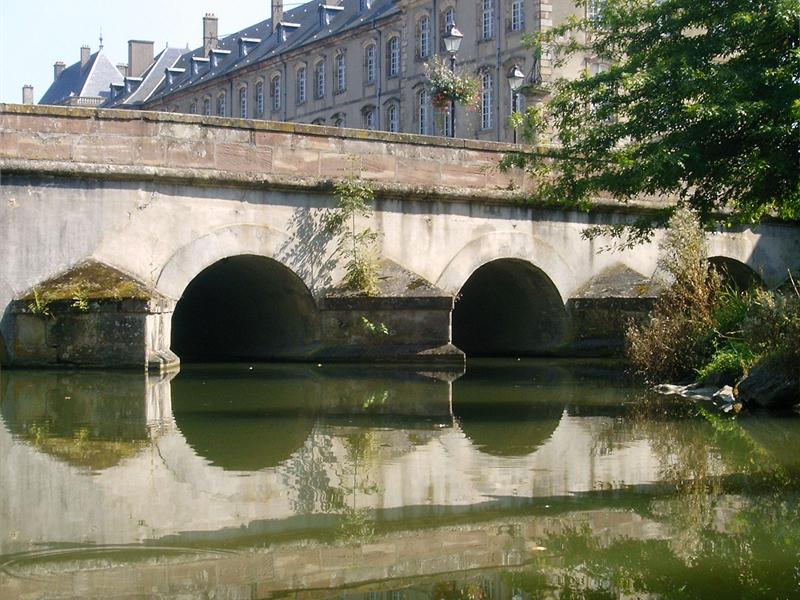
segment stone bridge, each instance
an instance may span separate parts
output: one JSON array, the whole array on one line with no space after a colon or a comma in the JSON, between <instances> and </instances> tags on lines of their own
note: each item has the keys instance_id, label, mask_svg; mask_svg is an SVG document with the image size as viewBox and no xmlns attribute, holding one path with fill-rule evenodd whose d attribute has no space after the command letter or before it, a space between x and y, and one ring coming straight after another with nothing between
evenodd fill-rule
<instances>
[{"instance_id":1,"label":"stone bridge","mask_svg":"<svg viewBox=\"0 0 800 600\"><path fill-rule=\"evenodd\" d=\"M523 172L499 173L497 163L512 145L268 122L129 111L0 105L0 235L4 250L0 255L0 356L3 365L134 366L166 370L184 360L238 359L377 360L463 364L463 354L526 355L603 352L618 346L623 322L647 308L657 259L657 243L622 252L598 252L609 240L586 241L580 234L587 225L622 222L658 208L647 200L622 207L599 199L589 213L523 203L534 182ZM353 175L372 183L376 193L373 216L357 221L356 229L370 227L378 233L379 294L367 298L343 287L344 263L322 221L335 205L332 181ZM768 222L755 229L719 232L709 239L709 252L736 280L758 276L768 287L782 284L789 268L800 268L800 237L795 226Z\"/></svg>"}]
</instances>

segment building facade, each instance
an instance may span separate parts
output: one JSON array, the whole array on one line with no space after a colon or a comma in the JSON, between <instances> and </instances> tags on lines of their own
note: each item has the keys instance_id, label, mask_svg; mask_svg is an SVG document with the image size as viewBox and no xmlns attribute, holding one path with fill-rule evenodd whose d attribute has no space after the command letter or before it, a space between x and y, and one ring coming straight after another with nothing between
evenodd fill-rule
<instances>
[{"instance_id":1,"label":"building facade","mask_svg":"<svg viewBox=\"0 0 800 600\"><path fill-rule=\"evenodd\" d=\"M455 108L455 137L511 142L514 133L507 121L515 105L519 109L543 99L542 85L558 77L572 77L591 65L581 57L555 69L547 52L537 59L524 42L527 35L542 31L585 9L568 0L343 0L330 4L315 0L284 12L281 0L272 0L270 18L231 35L219 36L219 19L208 13L203 19L203 46L189 52L168 48L155 57L148 42L129 41L129 70L123 82L112 83L106 107L133 108L238 118L275 120L429 135L451 135L449 110L433 107L424 64L432 59L449 60L443 39L453 24L464 36L456 57L457 71L474 76L480 82L480 101L475 109ZM525 74L522 90L515 101L507 79L515 65Z\"/></svg>"}]
</instances>

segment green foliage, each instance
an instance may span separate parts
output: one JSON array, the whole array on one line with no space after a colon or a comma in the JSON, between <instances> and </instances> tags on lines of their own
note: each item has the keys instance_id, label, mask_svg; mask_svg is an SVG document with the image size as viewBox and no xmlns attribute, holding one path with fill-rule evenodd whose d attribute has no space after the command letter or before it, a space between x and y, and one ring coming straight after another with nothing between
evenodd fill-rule
<instances>
[{"instance_id":1,"label":"green foliage","mask_svg":"<svg viewBox=\"0 0 800 600\"><path fill-rule=\"evenodd\" d=\"M697 370L698 377L704 384L719 386L736 381L746 373L758 357L748 345L740 341L731 341L717 348L709 361Z\"/></svg>"},{"instance_id":2,"label":"green foliage","mask_svg":"<svg viewBox=\"0 0 800 600\"><path fill-rule=\"evenodd\" d=\"M705 249L704 236L697 219L689 210L681 209L674 214L660 248L659 266L673 284L659 297L653 309L649 322L643 325L630 324L626 333L627 343L627 354L635 370L650 380L680 380L689 377L704 364L714 350L709 342L714 331L713 306L720 289L720 280L716 272L709 270Z\"/></svg>"},{"instance_id":3,"label":"green foliage","mask_svg":"<svg viewBox=\"0 0 800 600\"><path fill-rule=\"evenodd\" d=\"M476 78L450 70L449 66L444 60L434 59L424 65L424 70L430 86L433 106L440 108L446 108L451 100L459 103L469 110L473 110L478 106L480 86Z\"/></svg>"},{"instance_id":4,"label":"green foliage","mask_svg":"<svg viewBox=\"0 0 800 600\"><path fill-rule=\"evenodd\" d=\"M557 65L590 51L601 68L593 76L587 72L577 79L555 81L542 115L533 115L535 132L545 127L557 137L557 150L522 154L511 161L548 175L542 178L537 195L561 201L584 202L603 193L623 202L645 195L675 198L678 206L691 206L705 228L715 226L719 211L728 210L730 222L754 222L770 212L791 220L800 217L800 125L800 4L795 0L731 0L723 2L699 2L692 0L606 0L596 21L574 18L528 40L536 53L546 46Z\"/></svg>"},{"instance_id":5,"label":"green foliage","mask_svg":"<svg viewBox=\"0 0 800 600\"><path fill-rule=\"evenodd\" d=\"M357 223L357 218L370 219L373 213L374 190L369 184L351 176L333 186L337 206L324 217L323 224L327 232L338 238L337 253L345 259L345 281L348 288L372 296L378 295L378 268L375 253L375 244L378 238L378 233L368 227L359 230Z\"/></svg>"},{"instance_id":6,"label":"green foliage","mask_svg":"<svg viewBox=\"0 0 800 600\"><path fill-rule=\"evenodd\" d=\"M88 294L86 286L79 285L74 288L71 307L74 308L80 312L88 312L89 309Z\"/></svg>"},{"instance_id":7,"label":"green foliage","mask_svg":"<svg viewBox=\"0 0 800 600\"><path fill-rule=\"evenodd\" d=\"M679 380L688 378L696 373L703 382L714 385L733 384L757 362L767 359L777 371L791 377L800 377L800 293L793 289L790 293L772 292L759 288L740 290L722 286L719 275L710 268L705 255L703 235L698 222L688 210L680 209L673 217L661 247L659 266L673 282L656 302L649 321L643 325L630 324L626 333L628 355L636 371L651 381Z\"/></svg>"},{"instance_id":8,"label":"green foliage","mask_svg":"<svg viewBox=\"0 0 800 600\"><path fill-rule=\"evenodd\" d=\"M53 316L50 306L50 301L48 296L44 292L40 292L38 288L33 288L33 300L28 305L28 309L32 314L52 318Z\"/></svg>"},{"instance_id":9,"label":"green foliage","mask_svg":"<svg viewBox=\"0 0 800 600\"><path fill-rule=\"evenodd\" d=\"M375 323L363 316L361 318L362 328L371 336L379 338L382 337L387 337L391 334L385 323L381 322Z\"/></svg>"}]
</instances>

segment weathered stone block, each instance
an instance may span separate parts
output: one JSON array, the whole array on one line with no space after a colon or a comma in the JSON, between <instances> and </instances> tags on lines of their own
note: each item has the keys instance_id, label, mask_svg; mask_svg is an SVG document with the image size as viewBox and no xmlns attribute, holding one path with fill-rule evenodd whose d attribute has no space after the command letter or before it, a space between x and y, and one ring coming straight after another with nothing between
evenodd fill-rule
<instances>
[{"instance_id":1,"label":"weathered stone block","mask_svg":"<svg viewBox=\"0 0 800 600\"><path fill-rule=\"evenodd\" d=\"M222 170L239 172L262 173L270 173L272 169L272 149L268 147L228 143L216 143L215 148L215 168Z\"/></svg>"},{"instance_id":2,"label":"weathered stone block","mask_svg":"<svg viewBox=\"0 0 800 600\"><path fill-rule=\"evenodd\" d=\"M277 174L286 174L306 176L319 176L319 153L315 151L281 148L275 148L273 155L273 172Z\"/></svg>"}]
</instances>

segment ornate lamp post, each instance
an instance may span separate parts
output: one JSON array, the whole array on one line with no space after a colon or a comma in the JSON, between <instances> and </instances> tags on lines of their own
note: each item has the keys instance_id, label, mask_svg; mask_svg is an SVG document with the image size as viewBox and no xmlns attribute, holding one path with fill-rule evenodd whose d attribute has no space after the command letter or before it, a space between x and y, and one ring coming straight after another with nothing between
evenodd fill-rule
<instances>
[{"instance_id":1,"label":"ornate lamp post","mask_svg":"<svg viewBox=\"0 0 800 600\"><path fill-rule=\"evenodd\" d=\"M446 51L450 54L450 68L451 72L455 73L456 54L460 47L463 37L463 35L456 27L454 22L449 28L443 39ZM451 98L449 107L450 127L448 133L448 137L455 137L455 101Z\"/></svg>"},{"instance_id":2,"label":"ornate lamp post","mask_svg":"<svg viewBox=\"0 0 800 600\"><path fill-rule=\"evenodd\" d=\"M524 80L524 75L516 63L510 70L507 75L507 79L512 95L512 104L514 113L518 110L518 92ZM516 127L514 127L513 136L513 143L517 144L517 134Z\"/></svg>"}]
</instances>

